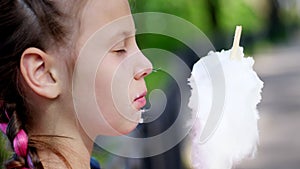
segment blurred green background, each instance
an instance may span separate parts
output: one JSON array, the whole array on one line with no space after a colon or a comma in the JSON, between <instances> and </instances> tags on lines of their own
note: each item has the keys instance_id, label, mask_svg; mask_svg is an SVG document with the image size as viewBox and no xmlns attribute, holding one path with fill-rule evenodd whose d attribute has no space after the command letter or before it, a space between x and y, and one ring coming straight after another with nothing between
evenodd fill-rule
<instances>
[{"instance_id":1,"label":"blurred green background","mask_svg":"<svg viewBox=\"0 0 300 169\"><path fill-rule=\"evenodd\" d=\"M241 45L245 47L245 51L246 55L254 55L260 51L271 50L276 46L288 43L298 32L300 24L300 1L296 0L152 0L148 1L142 0L130 0L131 7L133 13L148 12L162 12L172 14L185 19L198 27L212 42L216 50L229 49L231 46L236 25L243 25L243 33L241 41ZM151 160L146 162L146 167L144 161L133 159L126 159L115 156L95 146L94 156L98 159L104 168L142 168L151 168ZM169 51L178 52L186 51L186 46L173 39L159 35L141 35L137 36L138 43L141 49L154 48L164 49ZM169 82L163 73L158 73L151 76L146 82L150 90L158 88L164 89L168 87ZM0 137L0 165L8 156L5 147L4 138ZM184 58L188 61L190 60L190 66L198 59L194 57L192 58ZM187 167L183 164L179 166L168 166L167 168L183 168ZM158 57L159 61L164 62L168 61ZM161 23L150 23L159 26ZM177 156L181 153L176 150ZM181 159L179 157L172 159ZM188 54L186 57L190 57Z\"/></svg>"},{"instance_id":2,"label":"blurred green background","mask_svg":"<svg viewBox=\"0 0 300 169\"><path fill-rule=\"evenodd\" d=\"M293 31L299 27L299 1L295 0L286 1L270 0L187 0L158 0L142 1L132 1L132 7L133 13L146 12L162 12L175 15L185 19L195 25L208 36L213 43L216 49L218 50L230 47L236 25L242 25L243 27L242 45L247 45L246 50L253 54L254 50L265 47L265 45L271 45L274 43L281 42L293 35ZM159 43L159 39L155 41L150 38L142 38L144 39L139 41L141 48L155 45L164 48L173 49L177 47L170 43ZM161 23L150 23L159 26Z\"/></svg>"}]
</instances>

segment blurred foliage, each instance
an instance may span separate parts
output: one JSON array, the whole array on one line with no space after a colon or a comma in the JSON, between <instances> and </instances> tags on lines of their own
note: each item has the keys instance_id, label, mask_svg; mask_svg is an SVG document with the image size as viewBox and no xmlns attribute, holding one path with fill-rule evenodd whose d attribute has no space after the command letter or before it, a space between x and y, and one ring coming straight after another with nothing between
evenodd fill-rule
<instances>
[{"instance_id":1,"label":"blurred foliage","mask_svg":"<svg viewBox=\"0 0 300 169\"><path fill-rule=\"evenodd\" d=\"M232 32L236 25L242 25L244 33L251 33L255 32L262 31L265 26L264 23L264 17L265 17L262 13L258 13L259 11L254 9L250 6L251 5L246 3L246 1L236 0L220 0L218 20L220 23L220 29L225 30L225 32ZM264 1L260 1L261 4Z\"/></svg>"},{"instance_id":2,"label":"blurred foliage","mask_svg":"<svg viewBox=\"0 0 300 169\"><path fill-rule=\"evenodd\" d=\"M263 17L255 12L245 1L241 0L188 0L190 1L182 0L153 0L145 2L141 0L135 2L135 6L132 12L145 12L152 11L163 12L175 15L183 18L191 22L201 29L201 30L207 34L213 34L215 29L215 24L219 24L219 28L228 32L232 32L232 28L233 30L237 24L241 24L246 28L245 31L256 31L262 28L263 22ZM216 23L212 18L212 12L216 12Z\"/></svg>"},{"instance_id":3,"label":"blurred foliage","mask_svg":"<svg viewBox=\"0 0 300 169\"><path fill-rule=\"evenodd\" d=\"M286 31L290 29L299 26L299 6L296 0L287 1L267 0L162 0L153 0L149 1L141 0L132 0L132 9L133 13L146 12L162 12L172 14L183 18L192 23L205 33L215 46L217 50L228 48L231 46L232 41L236 25L242 25L243 27L242 45L247 46L246 51L252 53L253 49L257 44L264 43L273 43L282 40L288 36ZM165 40L160 43L151 39L151 37L146 38L138 38L139 43L143 46L152 46L154 43L158 46L164 47L168 44L172 46L172 42L167 44ZM151 23L159 26L163 23ZM177 46L173 47L178 49Z\"/></svg>"},{"instance_id":4,"label":"blurred foliage","mask_svg":"<svg viewBox=\"0 0 300 169\"><path fill-rule=\"evenodd\" d=\"M6 160L8 159L10 154L6 149L6 140L4 136L3 138L3 136L0 132L0 168L4 168L2 167L5 161Z\"/></svg>"}]
</instances>

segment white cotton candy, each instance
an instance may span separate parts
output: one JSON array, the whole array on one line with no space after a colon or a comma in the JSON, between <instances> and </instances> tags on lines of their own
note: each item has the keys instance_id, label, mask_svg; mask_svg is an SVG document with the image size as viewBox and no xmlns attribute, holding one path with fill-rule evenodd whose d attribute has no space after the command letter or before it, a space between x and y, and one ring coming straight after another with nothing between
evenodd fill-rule
<instances>
[{"instance_id":1,"label":"white cotton candy","mask_svg":"<svg viewBox=\"0 0 300 169\"><path fill-rule=\"evenodd\" d=\"M253 68L254 61L252 57L244 58L243 48L239 48L237 54L242 59L230 59L231 50L219 52L210 52L207 56L202 58L194 65L190 82L192 88L189 106L193 111L193 113L197 113L196 120L191 133L191 139L192 143L191 148L192 152L191 161L194 169L230 169L244 158L254 155L259 140L257 122L259 118L258 112L256 108L261 99L261 92L263 87L263 83L259 78ZM225 90L225 99L222 116L216 126L216 130L212 131L212 135L204 143L200 142L200 138L210 113L214 99L213 92L216 86L212 85L214 83L211 75L213 70L220 65L224 72L217 75L224 77L224 83L217 83L217 85L222 85ZM211 61L210 70L208 70L207 65ZM220 64L215 63L217 58ZM214 96L219 95L216 92Z\"/></svg>"}]
</instances>

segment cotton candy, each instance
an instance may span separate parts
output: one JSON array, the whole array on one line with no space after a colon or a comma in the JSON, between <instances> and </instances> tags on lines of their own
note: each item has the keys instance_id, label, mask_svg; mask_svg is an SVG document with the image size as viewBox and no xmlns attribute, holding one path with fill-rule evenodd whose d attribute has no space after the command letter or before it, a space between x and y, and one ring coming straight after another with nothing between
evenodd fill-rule
<instances>
[{"instance_id":1,"label":"cotton candy","mask_svg":"<svg viewBox=\"0 0 300 169\"><path fill-rule=\"evenodd\" d=\"M257 110L257 105L262 99L261 94L263 86L263 82L259 78L257 74L253 69L254 59L250 57L244 58L243 47L238 47L226 51L216 52L211 52L196 63L193 68L191 78L189 79L192 94L190 99L189 106L197 119L193 119L193 127L190 135L191 141L191 161L194 169L230 169L236 164L246 157L253 157L256 151L259 140L258 124L259 114ZM220 91L220 96L225 93L224 102L220 114L218 123L215 124L215 130L211 131L211 135L205 140L200 139L207 124L212 108L214 100L219 99L212 96L218 96L218 91L214 88L224 89L223 93ZM214 83L216 76L221 76L217 79L221 82ZM218 68L223 71L218 73L214 72ZM215 77L211 77L213 73ZM224 80L222 84L222 79Z\"/></svg>"}]
</instances>

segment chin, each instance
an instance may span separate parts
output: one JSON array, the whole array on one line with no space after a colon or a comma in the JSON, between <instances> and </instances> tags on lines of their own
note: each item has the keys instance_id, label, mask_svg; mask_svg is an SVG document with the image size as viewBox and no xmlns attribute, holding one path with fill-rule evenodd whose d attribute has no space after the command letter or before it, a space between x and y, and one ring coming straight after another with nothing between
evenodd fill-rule
<instances>
[{"instance_id":1,"label":"chin","mask_svg":"<svg viewBox=\"0 0 300 169\"><path fill-rule=\"evenodd\" d=\"M117 135L126 135L133 131L138 125L137 121L136 123L132 122L131 122L128 124L125 125L127 126L119 127L117 131Z\"/></svg>"}]
</instances>

